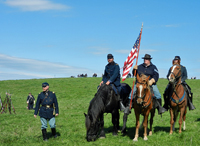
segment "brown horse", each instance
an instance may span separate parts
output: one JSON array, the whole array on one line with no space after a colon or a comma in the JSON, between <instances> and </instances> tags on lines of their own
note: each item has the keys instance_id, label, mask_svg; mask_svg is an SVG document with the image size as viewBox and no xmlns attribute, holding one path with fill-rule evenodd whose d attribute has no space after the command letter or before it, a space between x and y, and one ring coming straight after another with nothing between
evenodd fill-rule
<instances>
[{"instance_id":1,"label":"brown horse","mask_svg":"<svg viewBox=\"0 0 200 146\"><path fill-rule=\"evenodd\" d=\"M136 120L136 124L135 139L134 137L133 141L138 141L139 133L139 125L140 127L139 119L141 113L144 117L143 125L144 129L144 140L148 140L147 135L148 118L150 111L151 113L150 124L150 128L149 135L152 135L152 130L153 118L155 114L155 108L153 108L153 96L151 92L150 88L148 84L148 81L150 77L151 76L147 77L145 75L141 75L140 78L138 74L137 75L137 81L136 88L137 88L135 97L134 98L134 108Z\"/></svg>"},{"instance_id":2,"label":"brown horse","mask_svg":"<svg viewBox=\"0 0 200 146\"><path fill-rule=\"evenodd\" d=\"M180 111L179 128L179 133L183 132L182 131L181 128L182 122L183 120L183 130L185 130L185 122L187 110L187 94L182 84L181 83L181 70L180 61L177 62L179 63L173 63L173 65L170 70L171 70L171 72L169 76L169 81L172 85L172 92L173 92L171 97L170 98L170 112L171 118L170 123L171 125L170 130L170 134L172 134L174 129L174 127L178 114L179 110Z\"/></svg>"}]
</instances>

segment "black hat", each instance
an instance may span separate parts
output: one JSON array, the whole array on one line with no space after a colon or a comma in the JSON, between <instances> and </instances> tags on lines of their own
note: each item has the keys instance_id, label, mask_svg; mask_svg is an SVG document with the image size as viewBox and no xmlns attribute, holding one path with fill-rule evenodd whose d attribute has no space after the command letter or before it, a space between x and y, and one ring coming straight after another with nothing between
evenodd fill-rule
<instances>
[{"instance_id":1,"label":"black hat","mask_svg":"<svg viewBox=\"0 0 200 146\"><path fill-rule=\"evenodd\" d=\"M181 60L180 56L175 56L174 60Z\"/></svg>"},{"instance_id":2,"label":"black hat","mask_svg":"<svg viewBox=\"0 0 200 146\"><path fill-rule=\"evenodd\" d=\"M146 54L145 55L142 59L152 59L151 56L152 55Z\"/></svg>"},{"instance_id":3,"label":"black hat","mask_svg":"<svg viewBox=\"0 0 200 146\"><path fill-rule=\"evenodd\" d=\"M46 82L44 82L43 84L42 82L42 87L45 87L50 85Z\"/></svg>"},{"instance_id":4,"label":"black hat","mask_svg":"<svg viewBox=\"0 0 200 146\"><path fill-rule=\"evenodd\" d=\"M107 57L107 59L112 59L113 57L113 55L112 54L108 54Z\"/></svg>"}]
</instances>

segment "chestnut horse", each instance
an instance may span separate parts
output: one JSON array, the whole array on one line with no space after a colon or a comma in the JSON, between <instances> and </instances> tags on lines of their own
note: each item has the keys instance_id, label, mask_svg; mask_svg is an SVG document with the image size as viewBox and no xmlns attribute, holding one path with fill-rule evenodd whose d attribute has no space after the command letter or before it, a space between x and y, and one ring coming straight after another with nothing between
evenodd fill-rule
<instances>
[{"instance_id":1,"label":"chestnut horse","mask_svg":"<svg viewBox=\"0 0 200 146\"><path fill-rule=\"evenodd\" d=\"M139 77L138 73L137 75L136 94L134 98L134 108L136 120L136 124L135 139L134 137L133 141L138 141L139 133L139 126L140 128L139 118L141 113L144 117L143 123L144 131L144 140L148 140L147 135L148 119L149 113L151 113L150 124L150 128L149 135L152 135L152 130L153 118L155 114L155 108L153 108L153 94L152 94L149 86L148 83L150 76L148 77L147 78L144 74Z\"/></svg>"},{"instance_id":2,"label":"chestnut horse","mask_svg":"<svg viewBox=\"0 0 200 146\"><path fill-rule=\"evenodd\" d=\"M179 133L183 132L182 131L181 129L182 121L183 119L183 130L185 130L185 122L187 110L187 94L185 90L184 89L183 85L181 83L181 70L180 61L177 62L179 63L173 63L173 65L170 70L171 70L171 72L168 78L169 79L169 83L172 84L172 92L170 99L170 114L171 118L170 123L171 125L170 130L170 134L172 134L174 129L174 127L178 114L179 110L180 111L179 128Z\"/></svg>"}]
</instances>

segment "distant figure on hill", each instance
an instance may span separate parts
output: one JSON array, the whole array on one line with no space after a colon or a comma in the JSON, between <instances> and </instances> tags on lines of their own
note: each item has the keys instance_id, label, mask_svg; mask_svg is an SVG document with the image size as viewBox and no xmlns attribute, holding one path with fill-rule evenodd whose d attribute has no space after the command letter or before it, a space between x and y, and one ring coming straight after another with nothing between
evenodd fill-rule
<instances>
[{"instance_id":1,"label":"distant figure on hill","mask_svg":"<svg viewBox=\"0 0 200 146\"><path fill-rule=\"evenodd\" d=\"M27 105L28 103L27 108L28 110L33 109L34 103L35 105L35 98L34 97L30 92L27 98Z\"/></svg>"},{"instance_id":2,"label":"distant figure on hill","mask_svg":"<svg viewBox=\"0 0 200 146\"><path fill-rule=\"evenodd\" d=\"M52 134L54 137L55 139L57 136L56 131L55 126L56 128L55 120L55 116L58 116L59 114L58 104L56 96L54 92L49 91L49 84L46 82L42 84L43 93L42 91L38 96L35 109L34 116L36 118L40 107L40 113L39 111L40 120L42 125L41 128L43 136L43 140L46 141L47 141L47 131L46 133L47 125L47 121L49 121L50 129L51 127ZM41 107L39 106L41 105Z\"/></svg>"},{"instance_id":3,"label":"distant figure on hill","mask_svg":"<svg viewBox=\"0 0 200 146\"><path fill-rule=\"evenodd\" d=\"M95 73L94 72L93 77L97 77L97 74Z\"/></svg>"}]
</instances>

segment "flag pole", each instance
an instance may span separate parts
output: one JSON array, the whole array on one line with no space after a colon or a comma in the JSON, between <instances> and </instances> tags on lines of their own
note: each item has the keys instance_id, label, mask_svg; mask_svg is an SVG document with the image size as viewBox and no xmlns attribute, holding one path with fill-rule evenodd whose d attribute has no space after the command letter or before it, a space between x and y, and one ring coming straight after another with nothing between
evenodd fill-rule
<instances>
[{"instance_id":1,"label":"flag pole","mask_svg":"<svg viewBox=\"0 0 200 146\"><path fill-rule=\"evenodd\" d=\"M136 70L134 70L133 83L131 94L130 106L129 109L131 110L132 105L133 93L135 81L134 81L136 74ZM140 41L137 49L137 53L136 64L137 65L139 53L140 45ZM140 33L140 39L139 40L141 41L142 30L143 28L143 24L142 22L141 33L140 31L141 35Z\"/></svg>"}]
</instances>

